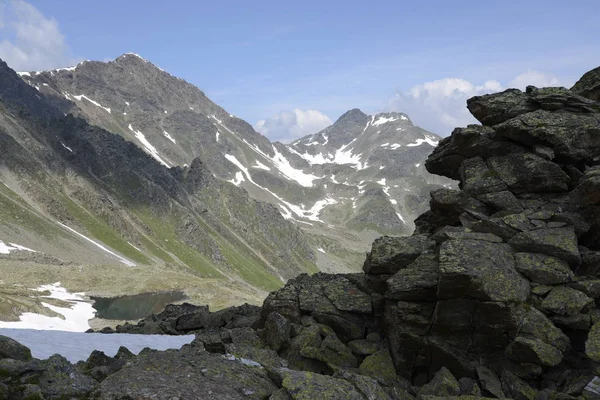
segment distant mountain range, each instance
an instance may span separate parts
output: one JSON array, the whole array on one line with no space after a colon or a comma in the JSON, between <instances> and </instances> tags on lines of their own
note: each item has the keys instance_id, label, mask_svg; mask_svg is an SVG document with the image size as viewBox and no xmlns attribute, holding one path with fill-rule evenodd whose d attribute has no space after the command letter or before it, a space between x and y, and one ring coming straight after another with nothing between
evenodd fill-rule
<instances>
[{"instance_id":1,"label":"distant mountain range","mask_svg":"<svg viewBox=\"0 0 600 400\"><path fill-rule=\"evenodd\" d=\"M0 163L0 239L7 249L1 257L17 262L51 265L99 265L114 264L163 266L203 279L230 282L229 290L241 299L255 299L301 272L358 270L373 238L383 234L410 234L414 218L427 208L429 190L453 182L428 174L423 163L440 138L412 124L408 116L399 112L368 116L356 108L347 112L328 128L289 144L273 143L253 129L251 125L215 104L198 88L171 75L136 54L127 53L110 62L85 61L73 67L50 71L14 73L4 62L0 66L0 141L2 152ZM33 249L36 253L19 250L10 243Z\"/></svg>"},{"instance_id":2,"label":"distant mountain range","mask_svg":"<svg viewBox=\"0 0 600 400\"><path fill-rule=\"evenodd\" d=\"M118 134L137 145L166 167L180 166L185 170L197 157L218 178L244 188L252 198L273 203L285 218L293 221L306 232L319 267L328 270L351 270L357 268L374 238L382 234L408 234L413 231L413 219L426 209L429 190L440 185L450 185L451 181L429 174L424 167L424 160L439 140L438 136L413 125L406 113L388 113L369 116L357 109L348 111L331 126L318 133L304 137L288 145L277 142L273 143L253 129L251 125L229 113L214 103L198 88L169 74L136 54L127 53L110 62L85 61L74 67L42 72L20 73L24 81L38 90L57 108L64 113L82 117L92 124Z\"/></svg>"}]
</instances>

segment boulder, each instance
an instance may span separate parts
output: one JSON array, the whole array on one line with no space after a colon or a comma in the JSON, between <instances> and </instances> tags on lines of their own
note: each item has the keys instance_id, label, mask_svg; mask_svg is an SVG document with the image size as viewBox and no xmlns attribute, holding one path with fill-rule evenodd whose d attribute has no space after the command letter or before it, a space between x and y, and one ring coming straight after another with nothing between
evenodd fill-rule
<instances>
[{"instance_id":1,"label":"boulder","mask_svg":"<svg viewBox=\"0 0 600 400\"><path fill-rule=\"evenodd\" d=\"M470 125L464 128L457 128L453 131L451 136L441 140L426 161L425 166L430 173L448 177L455 180L460 180L460 174L459 169L462 162L466 159L479 156L485 159L490 157L512 153L525 152L526 150L523 146L498 136L494 130L488 127L479 125Z\"/></svg>"},{"instance_id":2,"label":"boulder","mask_svg":"<svg viewBox=\"0 0 600 400\"><path fill-rule=\"evenodd\" d=\"M571 89L572 92L589 99L596 101L600 101L600 66L587 72L579 79Z\"/></svg>"},{"instance_id":3,"label":"boulder","mask_svg":"<svg viewBox=\"0 0 600 400\"><path fill-rule=\"evenodd\" d=\"M332 377L345 380L353 385L366 399L379 400L392 400L392 398L387 394L385 390L375 379L345 370L339 370ZM407 400L413 397L405 393L405 396L409 396Z\"/></svg>"},{"instance_id":4,"label":"boulder","mask_svg":"<svg viewBox=\"0 0 600 400\"><path fill-rule=\"evenodd\" d=\"M508 396L516 400L534 400L537 395L537 391L524 381L508 370L504 369L501 374L501 378L503 390Z\"/></svg>"},{"instance_id":5,"label":"boulder","mask_svg":"<svg viewBox=\"0 0 600 400\"><path fill-rule=\"evenodd\" d=\"M512 192L507 190L503 191L481 194L477 196L477 199L493 207L498 210L508 211L514 213L519 213L523 211L523 207L519 201Z\"/></svg>"},{"instance_id":6,"label":"boulder","mask_svg":"<svg viewBox=\"0 0 600 400\"><path fill-rule=\"evenodd\" d=\"M485 193L506 191L507 185L501 180L496 172L490 169L483 159L480 157L474 157L463 160L460 167L461 188L464 192L477 195Z\"/></svg>"},{"instance_id":7,"label":"boulder","mask_svg":"<svg viewBox=\"0 0 600 400\"><path fill-rule=\"evenodd\" d=\"M467 100L467 107L473 116L485 126L491 126L496 125L520 115L533 111L537 108L527 95L518 89L509 89L502 92L473 97Z\"/></svg>"},{"instance_id":8,"label":"boulder","mask_svg":"<svg viewBox=\"0 0 600 400\"><path fill-rule=\"evenodd\" d=\"M556 366L562 361L563 355L559 349L538 339L532 339L520 336L519 336L507 347L506 354L511 360L522 363L531 363L546 366Z\"/></svg>"},{"instance_id":9,"label":"boulder","mask_svg":"<svg viewBox=\"0 0 600 400\"><path fill-rule=\"evenodd\" d=\"M23 361L27 361L32 359L32 357L30 349L11 338L4 336L0 335L0 359L7 358Z\"/></svg>"},{"instance_id":10,"label":"boulder","mask_svg":"<svg viewBox=\"0 0 600 400\"><path fill-rule=\"evenodd\" d=\"M600 322L596 322L592 327L589 332L588 337L585 344L585 352L588 357L593 361L600 362Z\"/></svg>"},{"instance_id":11,"label":"boulder","mask_svg":"<svg viewBox=\"0 0 600 400\"><path fill-rule=\"evenodd\" d=\"M560 259L542 254L532 253L516 253L515 256L516 265L515 266L518 271L533 282L545 285L551 285L572 282L575 277L567 262Z\"/></svg>"},{"instance_id":12,"label":"boulder","mask_svg":"<svg viewBox=\"0 0 600 400\"><path fill-rule=\"evenodd\" d=\"M205 352L200 352L193 355L171 350L169 351L150 351L138 356L119 371L104 380L95 394L97 399L138 398L151 398L159 400L166 400L175 398L222 399L266 399L279 388L268 377L266 371L248 360L232 357L231 360L219 355Z\"/></svg>"},{"instance_id":13,"label":"boulder","mask_svg":"<svg viewBox=\"0 0 600 400\"><path fill-rule=\"evenodd\" d=\"M291 324L287 319L277 312L272 312L267 318L265 324L265 332L266 340L272 350L277 352L289 346L290 340Z\"/></svg>"},{"instance_id":14,"label":"boulder","mask_svg":"<svg viewBox=\"0 0 600 400\"><path fill-rule=\"evenodd\" d=\"M272 372L277 375L281 381L282 388L284 387L294 400L312 400L321 398L335 400L364 400L362 394L350 383L344 380L318 374L302 371L297 371L285 369L278 369Z\"/></svg>"},{"instance_id":15,"label":"boulder","mask_svg":"<svg viewBox=\"0 0 600 400\"><path fill-rule=\"evenodd\" d=\"M435 375L433 379L419 390L418 394L420 398L430 395L435 396L442 396L445 398L452 396L460 396L460 387L459 383L449 370L443 366Z\"/></svg>"},{"instance_id":16,"label":"boulder","mask_svg":"<svg viewBox=\"0 0 600 400\"><path fill-rule=\"evenodd\" d=\"M84 374L60 355L56 354L45 360L41 361L40 365L44 370L39 377L37 384L41 390L45 398L53 399L54 398L85 398L96 389L97 383L94 379Z\"/></svg>"},{"instance_id":17,"label":"boulder","mask_svg":"<svg viewBox=\"0 0 600 400\"><path fill-rule=\"evenodd\" d=\"M423 254L407 267L398 271L394 276L387 280L387 290L385 296L390 299L414 301L436 301L436 296L439 273L439 265L436 259L436 254Z\"/></svg>"},{"instance_id":18,"label":"boulder","mask_svg":"<svg viewBox=\"0 0 600 400\"><path fill-rule=\"evenodd\" d=\"M600 124L597 113L585 115L572 113L559 113L543 110L537 110L511 119L495 127L497 134L528 146L536 144L543 144L552 148L557 157L574 162L592 160L598 153L600 149Z\"/></svg>"},{"instance_id":19,"label":"boulder","mask_svg":"<svg viewBox=\"0 0 600 400\"><path fill-rule=\"evenodd\" d=\"M529 283L517 273L512 252L509 245L473 240L460 241L456 240L444 242L439 249L440 275L438 286L438 298L443 299L464 297L492 301L521 302L525 300L529 293Z\"/></svg>"},{"instance_id":20,"label":"boulder","mask_svg":"<svg viewBox=\"0 0 600 400\"><path fill-rule=\"evenodd\" d=\"M300 354L304 357L324 362L331 366L354 368L358 366L358 361L349 348L344 345L334 334L330 334L322 341L319 347L307 346L303 347L300 351Z\"/></svg>"},{"instance_id":21,"label":"boulder","mask_svg":"<svg viewBox=\"0 0 600 400\"><path fill-rule=\"evenodd\" d=\"M519 334L519 335L530 338L538 339L545 343L553 346L562 352L566 352L570 347L570 340L560 329L556 327L548 317L540 311L534 307L527 307L523 309L522 319Z\"/></svg>"},{"instance_id":22,"label":"boulder","mask_svg":"<svg viewBox=\"0 0 600 400\"><path fill-rule=\"evenodd\" d=\"M479 365L476 369L477 374L483 394L486 395L491 395L496 398L504 398L505 396L503 391L501 382L499 378L494 371L484 366Z\"/></svg>"},{"instance_id":23,"label":"boulder","mask_svg":"<svg viewBox=\"0 0 600 400\"><path fill-rule=\"evenodd\" d=\"M370 377L382 384L388 386L393 386L397 379L395 367L388 349L384 348L371 355L367 356L360 365L359 368L360 373Z\"/></svg>"},{"instance_id":24,"label":"boulder","mask_svg":"<svg viewBox=\"0 0 600 400\"><path fill-rule=\"evenodd\" d=\"M355 285L347 279L340 276L339 278L328 282L323 291L326 297L330 300L337 310L355 313L361 313L370 314L372 311L372 300L370 295L362 291Z\"/></svg>"},{"instance_id":25,"label":"boulder","mask_svg":"<svg viewBox=\"0 0 600 400\"><path fill-rule=\"evenodd\" d=\"M508 243L512 245L517 250L523 252L540 253L562 259L573 265L579 265L581 260L579 252L577 239L573 227L565 227L563 228L541 229L530 231L521 232L510 239Z\"/></svg>"},{"instance_id":26,"label":"boulder","mask_svg":"<svg viewBox=\"0 0 600 400\"><path fill-rule=\"evenodd\" d=\"M542 302L541 306L544 310L561 315L573 315L578 313L588 306L594 304L594 300L582 292L566 286L558 286L553 288Z\"/></svg>"},{"instance_id":27,"label":"boulder","mask_svg":"<svg viewBox=\"0 0 600 400\"><path fill-rule=\"evenodd\" d=\"M424 235L406 237L394 237L384 236L377 239L373 243L371 252L368 255L363 267L364 272L368 274L394 274L400 269L404 268L411 264L418 256L426 250L431 249L435 247L435 243Z\"/></svg>"},{"instance_id":28,"label":"boulder","mask_svg":"<svg viewBox=\"0 0 600 400\"><path fill-rule=\"evenodd\" d=\"M513 193L561 192L568 191L569 176L556 164L531 153L514 153L503 156L493 157L487 160L489 166L497 178L504 182Z\"/></svg>"}]
</instances>

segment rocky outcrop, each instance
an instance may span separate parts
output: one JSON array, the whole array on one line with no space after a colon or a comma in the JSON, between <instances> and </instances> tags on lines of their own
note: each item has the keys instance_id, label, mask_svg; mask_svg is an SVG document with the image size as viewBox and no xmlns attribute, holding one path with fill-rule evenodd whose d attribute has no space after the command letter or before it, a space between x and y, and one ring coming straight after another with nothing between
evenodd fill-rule
<instances>
[{"instance_id":1,"label":"rocky outcrop","mask_svg":"<svg viewBox=\"0 0 600 400\"><path fill-rule=\"evenodd\" d=\"M144 351L138 356L106 357L96 353L83 365L62 367L69 375L55 377L71 398L124 399L150 397L154 398L367 399L467 399L483 398L552 399L598 398L600 383L600 313L596 303L600 296L600 204L597 179L600 160L600 103L563 88L528 89L525 93L515 90L473 98L467 104L481 124L457 129L436 148L426 164L429 171L460 180L460 190L441 189L431 193L431 209L417 220L417 229L411 237L384 237L376 240L364 264L364 274L331 275L325 274L301 275L267 296L262 308L243 306L212 313L205 307L174 306L137 324L116 329L120 332L196 333L196 340L178 351ZM57 357L47 362L0 359L1 392L23 394L28 389L53 399L54 393L44 378L22 384L26 372L39 377L64 362ZM595 87L587 78L586 87Z\"/></svg>"}]
</instances>

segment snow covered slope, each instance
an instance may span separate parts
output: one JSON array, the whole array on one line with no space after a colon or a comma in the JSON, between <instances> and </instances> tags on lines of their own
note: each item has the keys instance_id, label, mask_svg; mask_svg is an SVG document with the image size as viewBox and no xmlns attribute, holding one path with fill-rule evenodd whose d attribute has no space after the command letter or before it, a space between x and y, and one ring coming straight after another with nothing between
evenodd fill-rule
<instances>
[{"instance_id":1,"label":"snow covered slope","mask_svg":"<svg viewBox=\"0 0 600 400\"><path fill-rule=\"evenodd\" d=\"M51 71L22 73L21 78L49 98L63 113L81 116L93 124L119 134L136 144L160 163L170 168L179 166L185 169L197 157L216 177L245 189L254 198L275 204L284 218L294 221L310 235L318 263L324 269L357 268L366 249L374 238L382 234L408 234L413 230L413 219L425 209L429 191L434 187L452 182L428 174L424 168L424 161L440 138L412 124L408 116L401 113L367 115L356 109L348 111L330 127L289 144L273 143L253 129L250 124L232 115L214 103L198 88L169 74L136 54L127 53L110 62L86 61L74 67Z\"/></svg>"}]
</instances>

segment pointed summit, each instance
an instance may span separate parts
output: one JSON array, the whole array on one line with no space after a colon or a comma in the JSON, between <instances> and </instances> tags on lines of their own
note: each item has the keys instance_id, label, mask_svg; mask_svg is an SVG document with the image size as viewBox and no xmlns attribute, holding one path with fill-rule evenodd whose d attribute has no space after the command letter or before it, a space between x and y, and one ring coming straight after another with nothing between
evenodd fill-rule
<instances>
[{"instance_id":1,"label":"pointed summit","mask_svg":"<svg viewBox=\"0 0 600 400\"><path fill-rule=\"evenodd\" d=\"M346 112L338 118L338 120L333 124L344 123L356 123L366 119L368 116L358 108L354 108Z\"/></svg>"}]
</instances>

